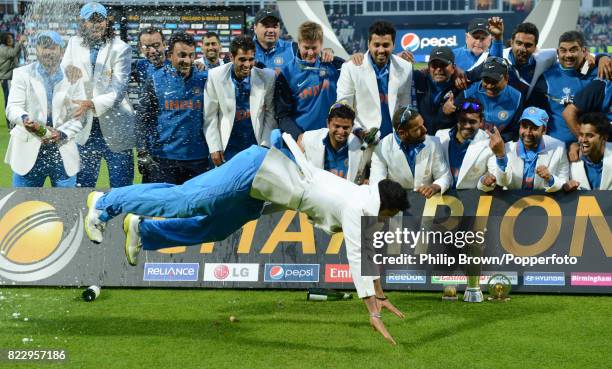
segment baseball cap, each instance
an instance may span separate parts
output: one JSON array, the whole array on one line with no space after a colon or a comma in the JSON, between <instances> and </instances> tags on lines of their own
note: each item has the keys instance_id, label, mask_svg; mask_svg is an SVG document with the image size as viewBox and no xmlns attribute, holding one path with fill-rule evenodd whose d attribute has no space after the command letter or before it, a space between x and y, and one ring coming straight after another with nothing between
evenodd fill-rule
<instances>
[{"instance_id":1,"label":"baseball cap","mask_svg":"<svg viewBox=\"0 0 612 369\"><path fill-rule=\"evenodd\" d=\"M547 126L548 120L549 122L549 117L545 110L535 107L527 107L523 112L521 116L520 121L524 120L528 120L538 127Z\"/></svg>"},{"instance_id":2,"label":"baseball cap","mask_svg":"<svg viewBox=\"0 0 612 369\"><path fill-rule=\"evenodd\" d=\"M507 65L503 59L498 57L490 57L484 62L481 74L481 78L487 77L492 79L498 82L502 80L504 76L508 74L508 69Z\"/></svg>"},{"instance_id":3,"label":"baseball cap","mask_svg":"<svg viewBox=\"0 0 612 369\"><path fill-rule=\"evenodd\" d=\"M478 31L482 31L486 33L486 34L490 34L489 30L488 29L488 22L486 19L482 18L476 18L471 20L467 27L466 31L471 34Z\"/></svg>"},{"instance_id":4,"label":"baseball cap","mask_svg":"<svg viewBox=\"0 0 612 369\"><path fill-rule=\"evenodd\" d=\"M442 46L440 47L434 47L431 52L429 57L429 61L438 60L443 62L447 64L453 64L455 59L454 58L454 53L453 53L451 48L446 46Z\"/></svg>"},{"instance_id":5,"label":"baseball cap","mask_svg":"<svg viewBox=\"0 0 612 369\"><path fill-rule=\"evenodd\" d=\"M48 38L49 39L55 44L62 48L66 45L65 44L61 36L57 32L53 31L45 31L38 33L38 34L36 38L36 43L39 44L44 38Z\"/></svg>"},{"instance_id":6,"label":"baseball cap","mask_svg":"<svg viewBox=\"0 0 612 369\"><path fill-rule=\"evenodd\" d=\"M281 18L278 12L277 11L265 8L263 8L257 12L254 19L255 23L256 24L261 22L265 19L270 17L274 18L280 22Z\"/></svg>"},{"instance_id":7,"label":"baseball cap","mask_svg":"<svg viewBox=\"0 0 612 369\"><path fill-rule=\"evenodd\" d=\"M97 13L98 14L105 18L107 18L108 14L106 9L102 4L95 2L92 2L84 4L80 10L80 18L82 19L89 20L93 15Z\"/></svg>"}]
</instances>

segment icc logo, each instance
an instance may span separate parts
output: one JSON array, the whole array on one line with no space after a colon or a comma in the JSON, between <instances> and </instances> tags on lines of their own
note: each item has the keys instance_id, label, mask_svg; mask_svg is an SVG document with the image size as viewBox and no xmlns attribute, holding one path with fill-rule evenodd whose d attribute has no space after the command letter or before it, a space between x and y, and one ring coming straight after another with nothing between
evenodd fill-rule
<instances>
[{"instance_id":1,"label":"icc logo","mask_svg":"<svg viewBox=\"0 0 612 369\"><path fill-rule=\"evenodd\" d=\"M72 259L78 250L83 237L82 217L80 213L75 223L66 236L62 239L64 231L64 222L52 205L41 201L25 201L8 210L0 219L0 277L19 282L30 282L48 278L63 269ZM0 212L1 212L14 192L0 199Z\"/></svg>"},{"instance_id":2,"label":"icc logo","mask_svg":"<svg viewBox=\"0 0 612 369\"><path fill-rule=\"evenodd\" d=\"M401 42L402 49L405 50L412 52L416 51L419 47L420 43L420 39L418 35L414 33L407 33L402 37Z\"/></svg>"}]
</instances>

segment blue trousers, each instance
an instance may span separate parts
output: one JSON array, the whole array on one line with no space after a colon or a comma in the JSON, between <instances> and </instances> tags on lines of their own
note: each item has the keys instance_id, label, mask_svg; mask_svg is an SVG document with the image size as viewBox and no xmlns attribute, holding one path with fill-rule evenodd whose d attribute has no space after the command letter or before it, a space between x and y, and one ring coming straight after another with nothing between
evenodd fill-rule
<instances>
[{"instance_id":1,"label":"blue trousers","mask_svg":"<svg viewBox=\"0 0 612 369\"><path fill-rule=\"evenodd\" d=\"M90 135L85 145L79 147L79 151L81 159L81 170L77 176L77 182L80 187L95 187L100 169L101 158L106 160L109 173L110 187L114 188L126 186L133 184L134 170L134 162L132 149L119 152L113 152L108 147L103 137L100 127L98 118L94 118L92 124Z\"/></svg>"},{"instance_id":2,"label":"blue trousers","mask_svg":"<svg viewBox=\"0 0 612 369\"><path fill-rule=\"evenodd\" d=\"M41 145L36 161L32 169L26 175L20 175L13 172L13 187L43 187L45 181L47 176L49 177L53 187L68 188L72 188L76 187L76 175L70 177L66 174L63 161L58 148L54 143L47 145Z\"/></svg>"},{"instance_id":3,"label":"blue trousers","mask_svg":"<svg viewBox=\"0 0 612 369\"><path fill-rule=\"evenodd\" d=\"M99 218L105 222L122 213L132 213L144 216L174 218L163 220L145 219L140 226L143 249L152 250L182 245L188 246L208 242L223 240L251 220L259 218L264 202L253 198L249 195L254 178L262 163L267 152L267 148L252 146L238 154L231 160L180 185L161 183L134 185L113 189L98 200L95 207L103 212Z\"/></svg>"}]
</instances>

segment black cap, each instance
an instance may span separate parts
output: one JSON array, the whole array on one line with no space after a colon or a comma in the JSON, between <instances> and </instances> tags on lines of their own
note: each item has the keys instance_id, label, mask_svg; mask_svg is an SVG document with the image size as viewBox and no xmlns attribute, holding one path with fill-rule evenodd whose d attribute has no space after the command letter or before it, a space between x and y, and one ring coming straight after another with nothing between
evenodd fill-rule
<instances>
[{"instance_id":1,"label":"black cap","mask_svg":"<svg viewBox=\"0 0 612 369\"><path fill-rule=\"evenodd\" d=\"M281 17L277 11L265 8L263 8L257 12L254 19L255 23L255 24L260 23L265 19L270 17L274 18L280 22L281 21Z\"/></svg>"},{"instance_id":2,"label":"black cap","mask_svg":"<svg viewBox=\"0 0 612 369\"><path fill-rule=\"evenodd\" d=\"M508 74L508 67L502 58L496 57L490 57L484 62L481 74L481 78L487 77L492 79L498 82L502 80L504 76Z\"/></svg>"},{"instance_id":3,"label":"black cap","mask_svg":"<svg viewBox=\"0 0 612 369\"><path fill-rule=\"evenodd\" d=\"M482 18L476 18L472 20L471 20L467 27L466 32L472 34L476 32L481 31L485 32L486 34L490 34L489 30L488 29L488 22L486 19Z\"/></svg>"},{"instance_id":4,"label":"black cap","mask_svg":"<svg viewBox=\"0 0 612 369\"><path fill-rule=\"evenodd\" d=\"M442 61L447 64L453 64L455 60L454 55L451 48L446 46L442 46L440 47L434 47L431 52L429 56L429 62L436 60Z\"/></svg>"}]
</instances>

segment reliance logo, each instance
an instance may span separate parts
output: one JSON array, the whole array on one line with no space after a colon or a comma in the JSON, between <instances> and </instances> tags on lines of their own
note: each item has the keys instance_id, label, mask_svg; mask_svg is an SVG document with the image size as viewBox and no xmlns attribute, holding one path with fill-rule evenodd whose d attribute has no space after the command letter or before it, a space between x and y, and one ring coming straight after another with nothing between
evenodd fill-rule
<instances>
[{"instance_id":1,"label":"reliance logo","mask_svg":"<svg viewBox=\"0 0 612 369\"><path fill-rule=\"evenodd\" d=\"M145 263L143 281L198 281L199 263Z\"/></svg>"}]
</instances>

